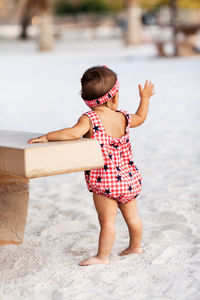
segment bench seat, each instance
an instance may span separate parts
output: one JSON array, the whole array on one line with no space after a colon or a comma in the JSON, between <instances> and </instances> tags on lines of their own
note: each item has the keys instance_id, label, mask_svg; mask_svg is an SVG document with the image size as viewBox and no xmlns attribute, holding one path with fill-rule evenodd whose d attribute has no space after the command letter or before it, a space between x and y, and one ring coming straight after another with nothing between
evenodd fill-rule
<instances>
[{"instance_id":1,"label":"bench seat","mask_svg":"<svg viewBox=\"0 0 200 300\"><path fill-rule=\"evenodd\" d=\"M21 176L28 178L41 177L53 175L92 169L97 169L103 167L103 161L100 144L94 139L83 138L76 140L40 143L28 144L27 141L32 138L43 135L43 133L37 133L14 131L4 130L0 130L0 173L11 174Z\"/></svg>"}]
</instances>

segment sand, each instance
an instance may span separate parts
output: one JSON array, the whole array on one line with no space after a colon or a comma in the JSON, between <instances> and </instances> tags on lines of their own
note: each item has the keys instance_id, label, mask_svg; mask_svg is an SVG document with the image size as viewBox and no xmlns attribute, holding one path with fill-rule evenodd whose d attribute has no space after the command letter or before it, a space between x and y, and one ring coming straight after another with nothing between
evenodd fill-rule
<instances>
[{"instance_id":1,"label":"sand","mask_svg":"<svg viewBox=\"0 0 200 300\"><path fill-rule=\"evenodd\" d=\"M139 101L137 84L150 78L156 85L156 95L152 98L147 119L143 125L131 130L131 140L133 147L135 162L143 177L143 190L137 201L144 228L142 247L146 252L141 255L134 254L121 257L117 254L128 245L128 231L119 211L116 223L116 240L111 253L109 266L95 265L81 268L77 263L90 255L96 254L99 229L98 221L91 194L87 190L82 172L32 179L30 183L30 199L28 219L23 244L19 246L6 245L0 248L0 300L50 300L72 299L76 300L101 299L168 300L200 300L200 231L199 223L200 203L199 199L200 163L199 113L200 101L199 96L200 92L199 81L200 60L195 58L159 59L155 57L155 47L124 48L120 41L107 42L107 49L104 43L96 41L93 45L76 43L72 45L59 45L53 54L38 54L30 42L27 46L17 44L17 54L9 43L0 50L0 61L1 109L0 128L41 132L46 132L71 126L83 112L89 110L81 100L79 95L81 74L89 65L106 64L118 72L120 80L120 108L128 110L131 114L135 112Z\"/></svg>"}]
</instances>

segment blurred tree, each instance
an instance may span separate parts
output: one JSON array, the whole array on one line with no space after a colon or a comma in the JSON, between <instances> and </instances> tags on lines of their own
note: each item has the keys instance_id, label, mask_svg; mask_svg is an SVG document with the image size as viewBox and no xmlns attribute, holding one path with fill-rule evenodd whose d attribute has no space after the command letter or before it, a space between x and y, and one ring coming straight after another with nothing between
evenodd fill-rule
<instances>
[{"instance_id":1,"label":"blurred tree","mask_svg":"<svg viewBox=\"0 0 200 300\"><path fill-rule=\"evenodd\" d=\"M74 2L63 0L59 0L59 1L55 3L55 9L57 14L64 14L62 15L68 14L72 14L89 12L102 13L107 12L109 9L105 2L103 2L100 0L93 1L91 0L80 1L79 3L72 1Z\"/></svg>"},{"instance_id":2,"label":"blurred tree","mask_svg":"<svg viewBox=\"0 0 200 300\"><path fill-rule=\"evenodd\" d=\"M62 15L69 14L84 13L88 12L97 13L107 13L116 12L122 10L124 7L124 0L114 0L116 1L108 0L57 0L55 3L55 12Z\"/></svg>"},{"instance_id":3,"label":"blurred tree","mask_svg":"<svg viewBox=\"0 0 200 300\"><path fill-rule=\"evenodd\" d=\"M52 29L53 23L53 0L28 0L34 2L34 6L35 5L39 12L40 20L39 18L39 23L40 31L38 40L39 44L39 49L43 51L51 50L53 47L53 27Z\"/></svg>"},{"instance_id":4,"label":"blurred tree","mask_svg":"<svg viewBox=\"0 0 200 300\"><path fill-rule=\"evenodd\" d=\"M141 6L145 8L154 9L158 8L162 6L169 6L170 4L170 0L141 0ZM195 9L196 8L200 8L200 0L177 0L177 6L180 8L191 8Z\"/></svg>"},{"instance_id":5,"label":"blurred tree","mask_svg":"<svg viewBox=\"0 0 200 300\"><path fill-rule=\"evenodd\" d=\"M126 4L127 0L114 0L116 1L110 0L55 0L55 5L57 14L75 13L79 13L84 11L85 10L94 12L98 13L103 11L104 12L113 12L122 11L126 6ZM152 9L156 9L162 6L169 6L170 4L170 0L140 0L140 4L142 8ZM185 8L200 8L200 0L177 0L177 3L178 7Z\"/></svg>"},{"instance_id":6,"label":"blurred tree","mask_svg":"<svg viewBox=\"0 0 200 300\"><path fill-rule=\"evenodd\" d=\"M42 50L51 50L53 45L52 23L53 1L54 0L20 0L23 4L23 11L21 21L22 30L20 36L23 39L27 39L27 29L32 20L33 16L37 14L39 17L39 26L40 28L38 41L39 43L39 49Z\"/></svg>"},{"instance_id":7,"label":"blurred tree","mask_svg":"<svg viewBox=\"0 0 200 300\"><path fill-rule=\"evenodd\" d=\"M31 5L30 1L23 0L21 1L20 2L20 4L23 8L22 10L22 14L20 22L21 28L20 38L25 40L28 39L27 29L31 22L32 15L31 10ZM18 2L19 2L19 1L17 0L15 1Z\"/></svg>"},{"instance_id":8,"label":"blurred tree","mask_svg":"<svg viewBox=\"0 0 200 300\"><path fill-rule=\"evenodd\" d=\"M171 0L141 0L141 5L143 8L152 9L158 8L162 6L168 6L170 1Z\"/></svg>"},{"instance_id":9,"label":"blurred tree","mask_svg":"<svg viewBox=\"0 0 200 300\"><path fill-rule=\"evenodd\" d=\"M200 8L200 0L177 0L177 6L181 8L191 8L196 9Z\"/></svg>"},{"instance_id":10,"label":"blurred tree","mask_svg":"<svg viewBox=\"0 0 200 300\"><path fill-rule=\"evenodd\" d=\"M127 19L127 28L126 32L125 41L127 45L133 45L141 43L141 14L140 1L138 0L126 0L125 5L126 3Z\"/></svg>"}]
</instances>

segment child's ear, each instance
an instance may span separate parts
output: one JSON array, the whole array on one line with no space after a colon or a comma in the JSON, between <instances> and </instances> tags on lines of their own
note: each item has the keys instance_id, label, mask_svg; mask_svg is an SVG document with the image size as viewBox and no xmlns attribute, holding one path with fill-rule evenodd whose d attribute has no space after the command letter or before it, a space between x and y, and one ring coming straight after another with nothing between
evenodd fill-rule
<instances>
[{"instance_id":1,"label":"child's ear","mask_svg":"<svg viewBox=\"0 0 200 300\"><path fill-rule=\"evenodd\" d=\"M113 97L112 96L112 100L113 104L117 103L119 97L117 96L119 96L118 93Z\"/></svg>"},{"instance_id":2,"label":"child's ear","mask_svg":"<svg viewBox=\"0 0 200 300\"><path fill-rule=\"evenodd\" d=\"M113 104L115 104L117 100L116 94L113 98L112 96L112 100Z\"/></svg>"}]
</instances>

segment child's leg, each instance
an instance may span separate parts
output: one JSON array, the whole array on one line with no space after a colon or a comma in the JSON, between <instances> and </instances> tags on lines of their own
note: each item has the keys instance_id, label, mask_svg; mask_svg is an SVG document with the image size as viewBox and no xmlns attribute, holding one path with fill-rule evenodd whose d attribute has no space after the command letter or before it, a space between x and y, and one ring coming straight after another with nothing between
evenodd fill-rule
<instances>
[{"instance_id":1,"label":"child's leg","mask_svg":"<svg viewBox=\"0 0 200 300\"><path fill-rule=\"evenodd\" d=\"M141 248L141 242L142 238L143 228L142 222L138 214L137 203L135 198L134 200L132 200L127 203L118 203L118 205L127 224L129 232L130 239L128 248L123 251L119 254L120 256L125 255L132 253L135 253L140 254L144 252Z\"/></svg>"},{"instance_id":2,"label":"child's leg","mask_svg":"<svg viewBox=\"0 0 200 300\"><path fill-rule=\"evenodd\" d=\"M117 215L118 205L117 201L111 199L102 195L99 195L94 193L93 196L95 207L97 211L99 221L101 229L100 232L99 239L98 252L96 256L90 257L83 261L79 263L79 265L83 265L100 264L109 264L109 257L115 238L115 227L114 229L116 216Z\"/></svg>"}]
</instances>

